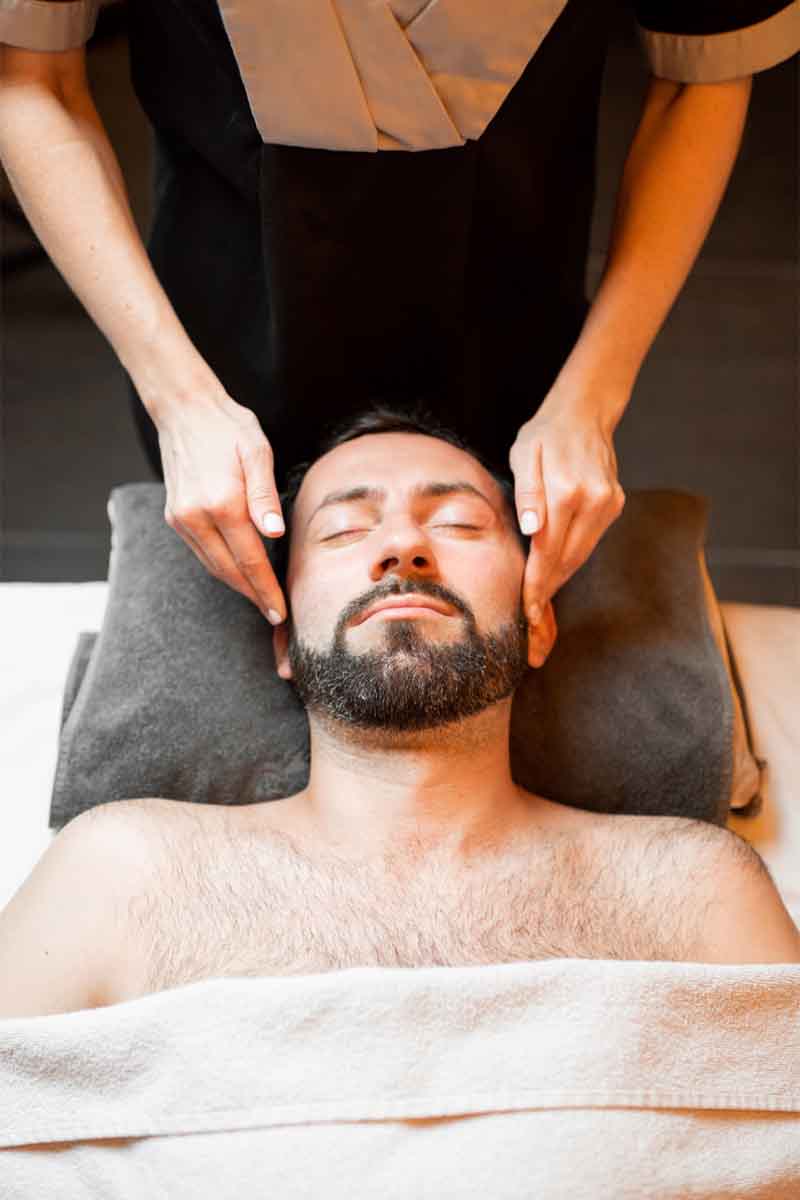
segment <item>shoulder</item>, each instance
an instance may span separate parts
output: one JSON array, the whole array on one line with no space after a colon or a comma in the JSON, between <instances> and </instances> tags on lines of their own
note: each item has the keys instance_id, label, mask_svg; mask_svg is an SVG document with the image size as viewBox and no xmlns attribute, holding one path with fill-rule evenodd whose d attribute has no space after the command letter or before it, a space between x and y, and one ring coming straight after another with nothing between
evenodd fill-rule
<instances>
[{"instance_id":1,"label":"shoulder","mask_svg":"<svg viewBox=\"0 0 800 1200\"><path fill-rule=\"evenodd\" d=\"M60 856L72 864L81 861L86 872L85 877L99 888L121 893L154 873L160 863L168 858L192 823L190 810L201 806L154 797L114 801L98 805L77 816L65 826L50 846L57 853L60 844Z\"/></svg>"},{"instance_id":2,"label":"shoulder","mask_svg":"<svg viewBox=\"0 0 800 1200\"><path fill-rule=\"evenodd\" d=\"M106 926L107 943L117 951L106 955L96 976L95 1004L113 1005L149 992L150 960L157 946L162 948L171 937L179 940L192 892L196 890L212 843L221 853L225 837L211 837L227 831L229 814L227 806L199 804L158 797L150 797L105 803L83 814L86 824L85 852L91 857L101 857L105 863L103 878L94 880L99 894L107 896L109 917Z\"/></svg>"},{"instance_id":3,"label":"shoulder","mask_svg":"<svg viewBox=\"0 0 800 1200\"><path fill-rule=\"evenodd\" d=\"M667 862L676 855L687 863L695 858L710 862L717 858L727 859L747 869L767 871L765 865L753 847L743 838L731 830L699 819L676 816L660 816L629 814L592 814L585 827L590 845L593 838L606 842L618 842L646 857Z\"/></svg>"},{"instance_id":4,"label":"shoulder","mask_svg":"<svg viewBox=\"0 0 800 1200\"><path fill-rule=\"evenodd\" d=\"M596 852L599 844L609 850L616 846L621 860L624 855L631 865L641 867L647 878L667 880L673 878L681 891L688 894L690 887L705 880L747 880L770 879L767 867L755 849L743 838L732 830L698 819L674 816L664 817L634 815L604 814L599 821L586 826L587 845Z\"/></svg>"},{"instance_id":5,"label":"shoulder","mask_svg":"<svg viewBox=\"0 0 800 1200\"><path fill-rule=\"evenodd\" d=\"M108 982L119 968L118 958L127 953L128 906L132 896L146 887L161 862L167 859L183 822L170 801L153 798L109 802L83 812L59 831L0 915L0 1018L64 1012L104 1005Z\"/></svg>"},{"instance_id":6,"label":"shoulder","mask_svg":"<svg viewBox=\"0 0 800 1200\"><path fill-rule=\"evenodd\" d=\"M87 848L94 846L107 850L116 862L134 870L153 872L157 867L165 865L181 848L190 847L195 839L205 839L211 834L228 833L233 823L233 814L227 806L197 803L158 797L147 797L107 802L87 810L64 827L59 837L69 833L71 840Z\"/></svg>"},{"instance_id":7,"label":"shoulder","mask_svg":"<svg viewBox=\"0 0 800 1200\"><path fill-rule=\"evenodd\" d=\"M211 826L222 827L224 813L220 807L155 798L114 800L83 812L60 830L0 914L0 1019L102 1007L124 997L128 977L138 970L139 944L136 937L136 914L143 897L159 892L170 873L190 861L194 829L206 836Z\"/></svg>"},{"instance_id":8,"label":"shoulder","mask_svg":"<svg viewBox=\"0 0 800 1200\"><path fill-rule=\"evenodd\" d=\"M698 858L698 866L710 868L698 875L698 894L701 904L702 921L698 927L697 959L704 962L725 963L800 963L800 931L786 907L766 864L753 846L733 830L725 828L716 830L719 839L709 838L706 843L706 852Z\"/></svg>"},{"instance_id":9,"label":"shoulder","mask_svg":"<svg viewBox=\"0 0 800 1200\"><path fill-rule=\"evenodd\" d=\"M88 810L63 830L72 829L72 839L81 847L74 852L85 860L86 869L97 889L116 901L119 921L127 921L126 935L131 933L134 910L144 896L151 896L167 887L177 887L193 857L199 856L201 844L206 846L211 827L218 828L226 812L222 807L156 797L148 797L109 802Z\"/></svg>"},{"instance_id":10,"label":"shoulder","mask_svg":"<svg viewBox=\"0 0 800 1200\"><path fill-rule=\"evenodd\" d=\"M679 817L613 816L597 824L592 831L594 840L587 843L596 855L601 845L606 853L615 853L620 868L634 884L643 910L650 903L663 921L673 923L669 938L685 961L728 963L800 962L800 933L786 908L767 867L757 850L735 831L699 820Z\"/></svg>"}]
</instances>

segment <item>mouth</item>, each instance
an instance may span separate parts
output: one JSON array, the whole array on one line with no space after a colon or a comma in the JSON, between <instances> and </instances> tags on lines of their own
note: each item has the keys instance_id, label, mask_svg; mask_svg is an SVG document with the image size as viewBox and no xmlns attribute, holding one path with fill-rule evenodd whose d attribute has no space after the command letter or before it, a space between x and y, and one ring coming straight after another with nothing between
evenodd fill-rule
<instances>
[{"instance_id":1,"label":"mouth","mask_svg":"<svg viewBox=\"0 0 800 1200\"><path fill-rule=\"evenodd\" d=\"M392 597L371 606L354 621L354 625L363 623L374 616L384 616L396 618L437 615L449 616L453 614L452 606L446 604L441 601L419 595L409 595Z\"/></svg>"},{"instance_id":2,"label":"mouth","mask_svg":"<svg viewBox=\"0 0 800 1200\"><path fill-rule=\"evenodd\" d=\"M417 616L444 616L445 614L429 606L397 606L385 607L375 611L365 618L365 622L380 617L391 618L407 618Z\"/></svg>"}]
</instances>

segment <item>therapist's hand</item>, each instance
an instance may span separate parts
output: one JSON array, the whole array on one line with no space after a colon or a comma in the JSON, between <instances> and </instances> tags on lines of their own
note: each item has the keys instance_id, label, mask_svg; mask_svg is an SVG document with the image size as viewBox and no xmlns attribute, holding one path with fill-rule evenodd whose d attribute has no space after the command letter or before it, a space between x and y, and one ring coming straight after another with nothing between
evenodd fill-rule
<instances>
[{"instance_id":1,"label":"therapist's hand","mask_svg":"<svg viewBox=\"0 0 800 1200\"><path fill-rule=\"evenodd\" d=\"M164 519L181 537L210 573L252 601L267 618L271 608L284 620L288 611L261 536L280 536L264 527L263 520L268 513L282 514L273 472L273 450L253 411L236 403L220 386L219 391L173 406L155 418L167 493Z\"/></svg>"},{"instance_id":2,"label":"therapist's hand","mask_svg":"<svg viewBox=\"0 0 800 1200\"><path fill-rule=\"evenodd\" d=\"M508 455L514 479L517 516L523 532L532 532L523 582L522 602L527 615L537 605L540 615L554 594L587 559L609 526L623 511L625 494L618 481L617 461L612 438L612 427L589 397L552 390L534 416L521 426ZM538 519L537 532L527 529L522 515L531 510Z\"/></svg>"}]
</instances>

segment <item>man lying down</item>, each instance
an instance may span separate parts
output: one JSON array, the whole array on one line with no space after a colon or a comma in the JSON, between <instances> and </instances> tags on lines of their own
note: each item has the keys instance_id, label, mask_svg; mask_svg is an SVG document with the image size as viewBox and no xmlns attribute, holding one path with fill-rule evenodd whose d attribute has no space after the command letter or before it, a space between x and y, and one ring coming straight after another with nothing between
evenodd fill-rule
<instances>
[{"instance_id":1,"label":"man lying down","mask_svg":"<svg viewBox=\"0 0 800 1200\"><path fill-rule=\"evenodd\" d=\"M110 1005L212 976L306 974L358 966L471 965L566 957L742 963L800 962L800 936L756 850L732 831L689 818L599 814L564 806L514 784L510 770L509 733L512 697L527 668L542 666L558 633L551 603L535 625L526 618L521 601L528 540L518 531L512 487L454 441L426 432L424 421L404 431L362 433L363 423L291 478L282 502L287 531L280 543L289 620L272 631L277 668L308 708L311 754L308 787L283 799L232 808L148 798L105 803L73 819L54 840L0 917L0 1017L26 1016Z\"/></svg>"}]
</instances>

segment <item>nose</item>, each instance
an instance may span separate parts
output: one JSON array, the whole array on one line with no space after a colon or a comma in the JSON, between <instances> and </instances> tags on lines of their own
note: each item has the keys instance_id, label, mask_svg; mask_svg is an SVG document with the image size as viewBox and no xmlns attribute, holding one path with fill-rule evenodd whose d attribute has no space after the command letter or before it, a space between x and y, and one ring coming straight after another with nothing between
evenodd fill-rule
<instances>
[{"instance_id":1,"label":"nose","mask_svg":"<svg viewBox=\"0 0 800 1200\"><path fill-rule=\"evenodd\" d=\"M434 576L437 572L434 554L428 536L411 520L399 518L391 522L385 522L384 534L377 552L376 561L373 565L373 577L378 580L388 573L404 576L412 573L416 576Z\"/></svg>"}]
</instances>

